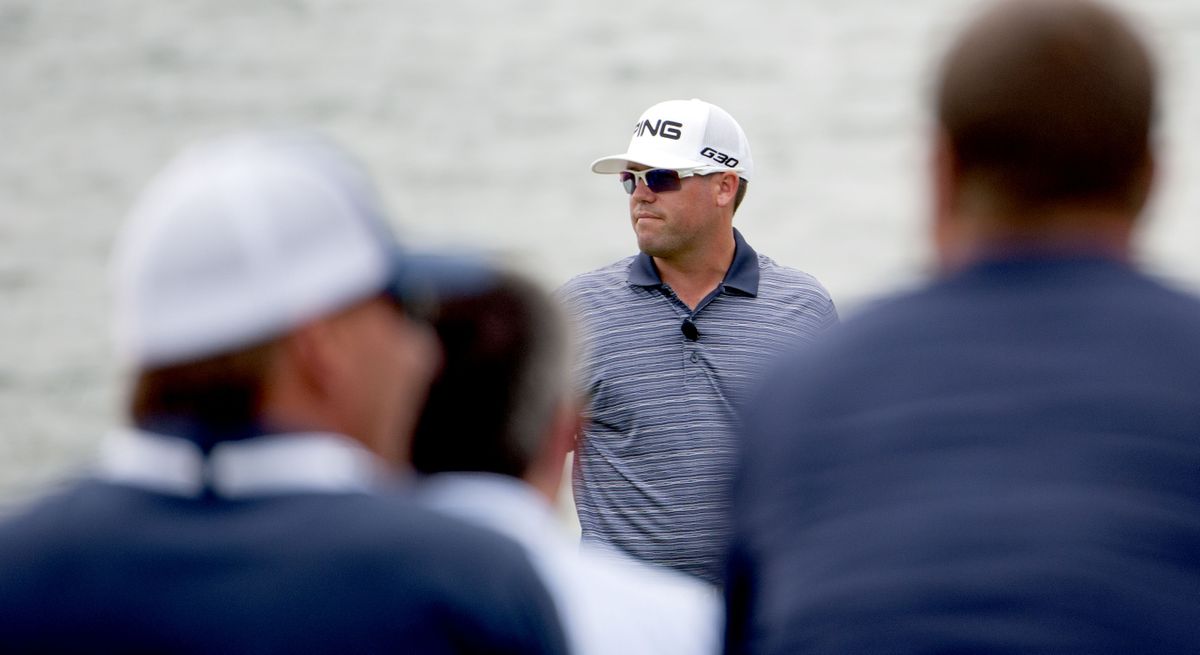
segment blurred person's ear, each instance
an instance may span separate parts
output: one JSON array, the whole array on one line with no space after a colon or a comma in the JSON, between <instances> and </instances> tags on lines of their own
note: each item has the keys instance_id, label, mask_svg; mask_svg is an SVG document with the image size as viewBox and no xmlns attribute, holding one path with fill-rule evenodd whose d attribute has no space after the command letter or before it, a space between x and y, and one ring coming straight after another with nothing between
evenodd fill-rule
<instances>
[{"instance_id":1,"label":"blurred person's ear","mask_svg":"<svg viewBox=\"0 0 1200 655\"><path fill-rule=\"evenodd\" d=\"M953 268L958 257L956 253L962 247L960 243L961 217L957 216L960 210L958 197L960 192L956 161L948 136L944 129L939 128L936 133L929 157L929 171L930 175L933 243L939 266L944 270Z\"/></svg>"},{"instance_id":2,"label":"blurred person's ear","mask_svg":"<svg viewBox=\"0 0 1200 655\"><path fill-rule=\"evenodd\" d=\"M525 481L536 489L553 503L556 499L563 480L564 464L569 453L574 450L576 437L583 429L582 405L573 401L562 401L559 405L546 429L541 449L525 476Z\"/></svg>"},{"instance_id":3,"label":"blurred person's ear","mask_svg":"<svg viewBox=\"0 0 1200 655\"><path fill-rule=\"evenodd\" d=\"M1157 179L1158 173L1158 161L1152 149L1147 149L1142 162L1139 167L1135 182L1131 187L1131 209L1134 216L1139 215L1144 210Z\"/></svg>"},{"instance_id":4,"label":"blurred person's ear","mask_svg":"<svg viewBox=\"0 0 1200 655\"><path fill-rule=\"evenodd\" d=\"M307 391L323 396L326 384L330 379L331 370L334 366L329 355L326 335L328 328L324 321L318 320L303 325L298 328L284 340L284 349L288 361L294 368L294 378L300 382Z\"/></svg>"},{"instance_id":5,"label":"blurred person's ear","mask_svg":"<svg viewBox=\"0 0 1200 655\"><path fill-rule=\"evenodd\" d=\"M337 384L339 366L334 352L328 319L321 318L310 321L297 327L280 339L275 367L265 384L263 414L268 421L284 426L303 423L324 429L335 429L328 409L332 387Z\"/></svg>"}]
</instances>

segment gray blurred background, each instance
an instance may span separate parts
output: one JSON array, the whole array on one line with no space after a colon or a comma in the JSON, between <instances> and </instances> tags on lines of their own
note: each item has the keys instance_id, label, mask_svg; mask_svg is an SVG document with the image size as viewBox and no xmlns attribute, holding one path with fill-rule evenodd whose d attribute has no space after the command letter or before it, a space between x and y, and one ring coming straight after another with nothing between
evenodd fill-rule
<instances>
[{"instance_id":1,"label":"gray blurred background","mask_svg":"<svg viewBox=\"0 0 1200 655\"><path fill-rule=\"evenodd\" d=\"M662 99L699 97L722 106L738 119L750 138L758 170L736 223L757 249L822 279L846 315L874 297L914 284L929 271L925 232L926 101L938 56L974 0L805 0L588 3L522 0L301 1L0 0L0 440L0 506L14 502L86 462L103 432L119 420L125 381L108 347L107 257L116 228L142 185L178 148L195 139L247 127L313 127L334 137L356 153L374 174L404 239L417 246L486 249L552 287L574 274L634 252L624 195L614 178L589 173L591 159L624 150L632 123L645 108ZM1161 181L1140 244L1140 263L1183 287L1200 290L1200 260L1192 252L1200 236L1200 106L1200 4L1192 0L1123 0L1158 52L1164 75Z\"/></svg>"}]
</instances>

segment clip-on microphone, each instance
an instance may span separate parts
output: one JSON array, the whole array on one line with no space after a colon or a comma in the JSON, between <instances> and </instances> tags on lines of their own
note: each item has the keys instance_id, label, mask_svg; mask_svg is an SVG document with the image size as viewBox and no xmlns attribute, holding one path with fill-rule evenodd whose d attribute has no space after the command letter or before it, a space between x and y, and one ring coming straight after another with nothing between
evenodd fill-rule
<instances>
[{"instance_id":1,"label":"clip-on microphone","mask_svg":"<svg viewBox=\"0 0 1200 655\"><path fill-rule=\"evenodd\" d=\"M700 334L694 322L689 318L685 318L680 327L682 333L688 340L694 342L699 340Z\"/></svg>"}]
</instances>

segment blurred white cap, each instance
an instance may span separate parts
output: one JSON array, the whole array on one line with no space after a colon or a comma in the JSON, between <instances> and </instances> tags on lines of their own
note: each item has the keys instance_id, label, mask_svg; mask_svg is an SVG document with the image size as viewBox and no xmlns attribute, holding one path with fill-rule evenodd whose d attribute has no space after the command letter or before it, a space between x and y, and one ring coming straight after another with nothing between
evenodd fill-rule
<instances>
[{"instance_id":1,"label":"blurred white cap","mask_svg":"<svg viewBox=\"0 0 1200 655\"><path fill-rule=\"evenodd\" d=\"M338 150L313 136L269 134L231 137L189 148L154 179L137 204L117 240L112 264L115 295L114 334L121 359L140 368L163 366L228 352L278 336L306 321L336 311L396 285L402 261L366 175Z\"/></svg>"},{"instance_id":2,"label":"blurred white cap","mask_svg":"<svg viewBox=\"0 0 1200 655\"><path fill-rule=\"evenodd\" d=\"M753 162L748 141L742 129L732 116L716 105L697 99L664 101L651 107L642 114L635 126L627 152L598 159L590 166L595 173L609 174L618 173L628 168L631 163L649 167L683 170L703 167L722 168L738 173L740 177L748 181L753 172Z\"/></svg>"}]
</instances>

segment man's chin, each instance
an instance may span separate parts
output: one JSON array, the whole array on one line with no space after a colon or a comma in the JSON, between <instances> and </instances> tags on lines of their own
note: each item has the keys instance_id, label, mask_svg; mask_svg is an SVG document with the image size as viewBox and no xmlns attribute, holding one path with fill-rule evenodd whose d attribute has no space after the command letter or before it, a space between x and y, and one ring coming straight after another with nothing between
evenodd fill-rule
<instances>
[{"instance_id":1,"label":"man's chin","mask_svg":"<svg viewBox=\"0 0 1200 655\"><path fill-rule=\"evenodd\" d=\"M638 245L640 251L651 256L660 256L663 251L669 250L661 237L654 228L655 226L639 225L635 224L634 229Z\"/></svg>"},{"instance_id":2,"label":"man's chin","mask_svg":"<svg viewBox=\"0 0 1200 655\"><path fill-rule=\"evenodd\" d=\"M663 247L661 243L653 241L639 239L638 242L639 251L651 257L661 258L668 257L672 251L668 248Z\"/></svg>"}]
</instances>

